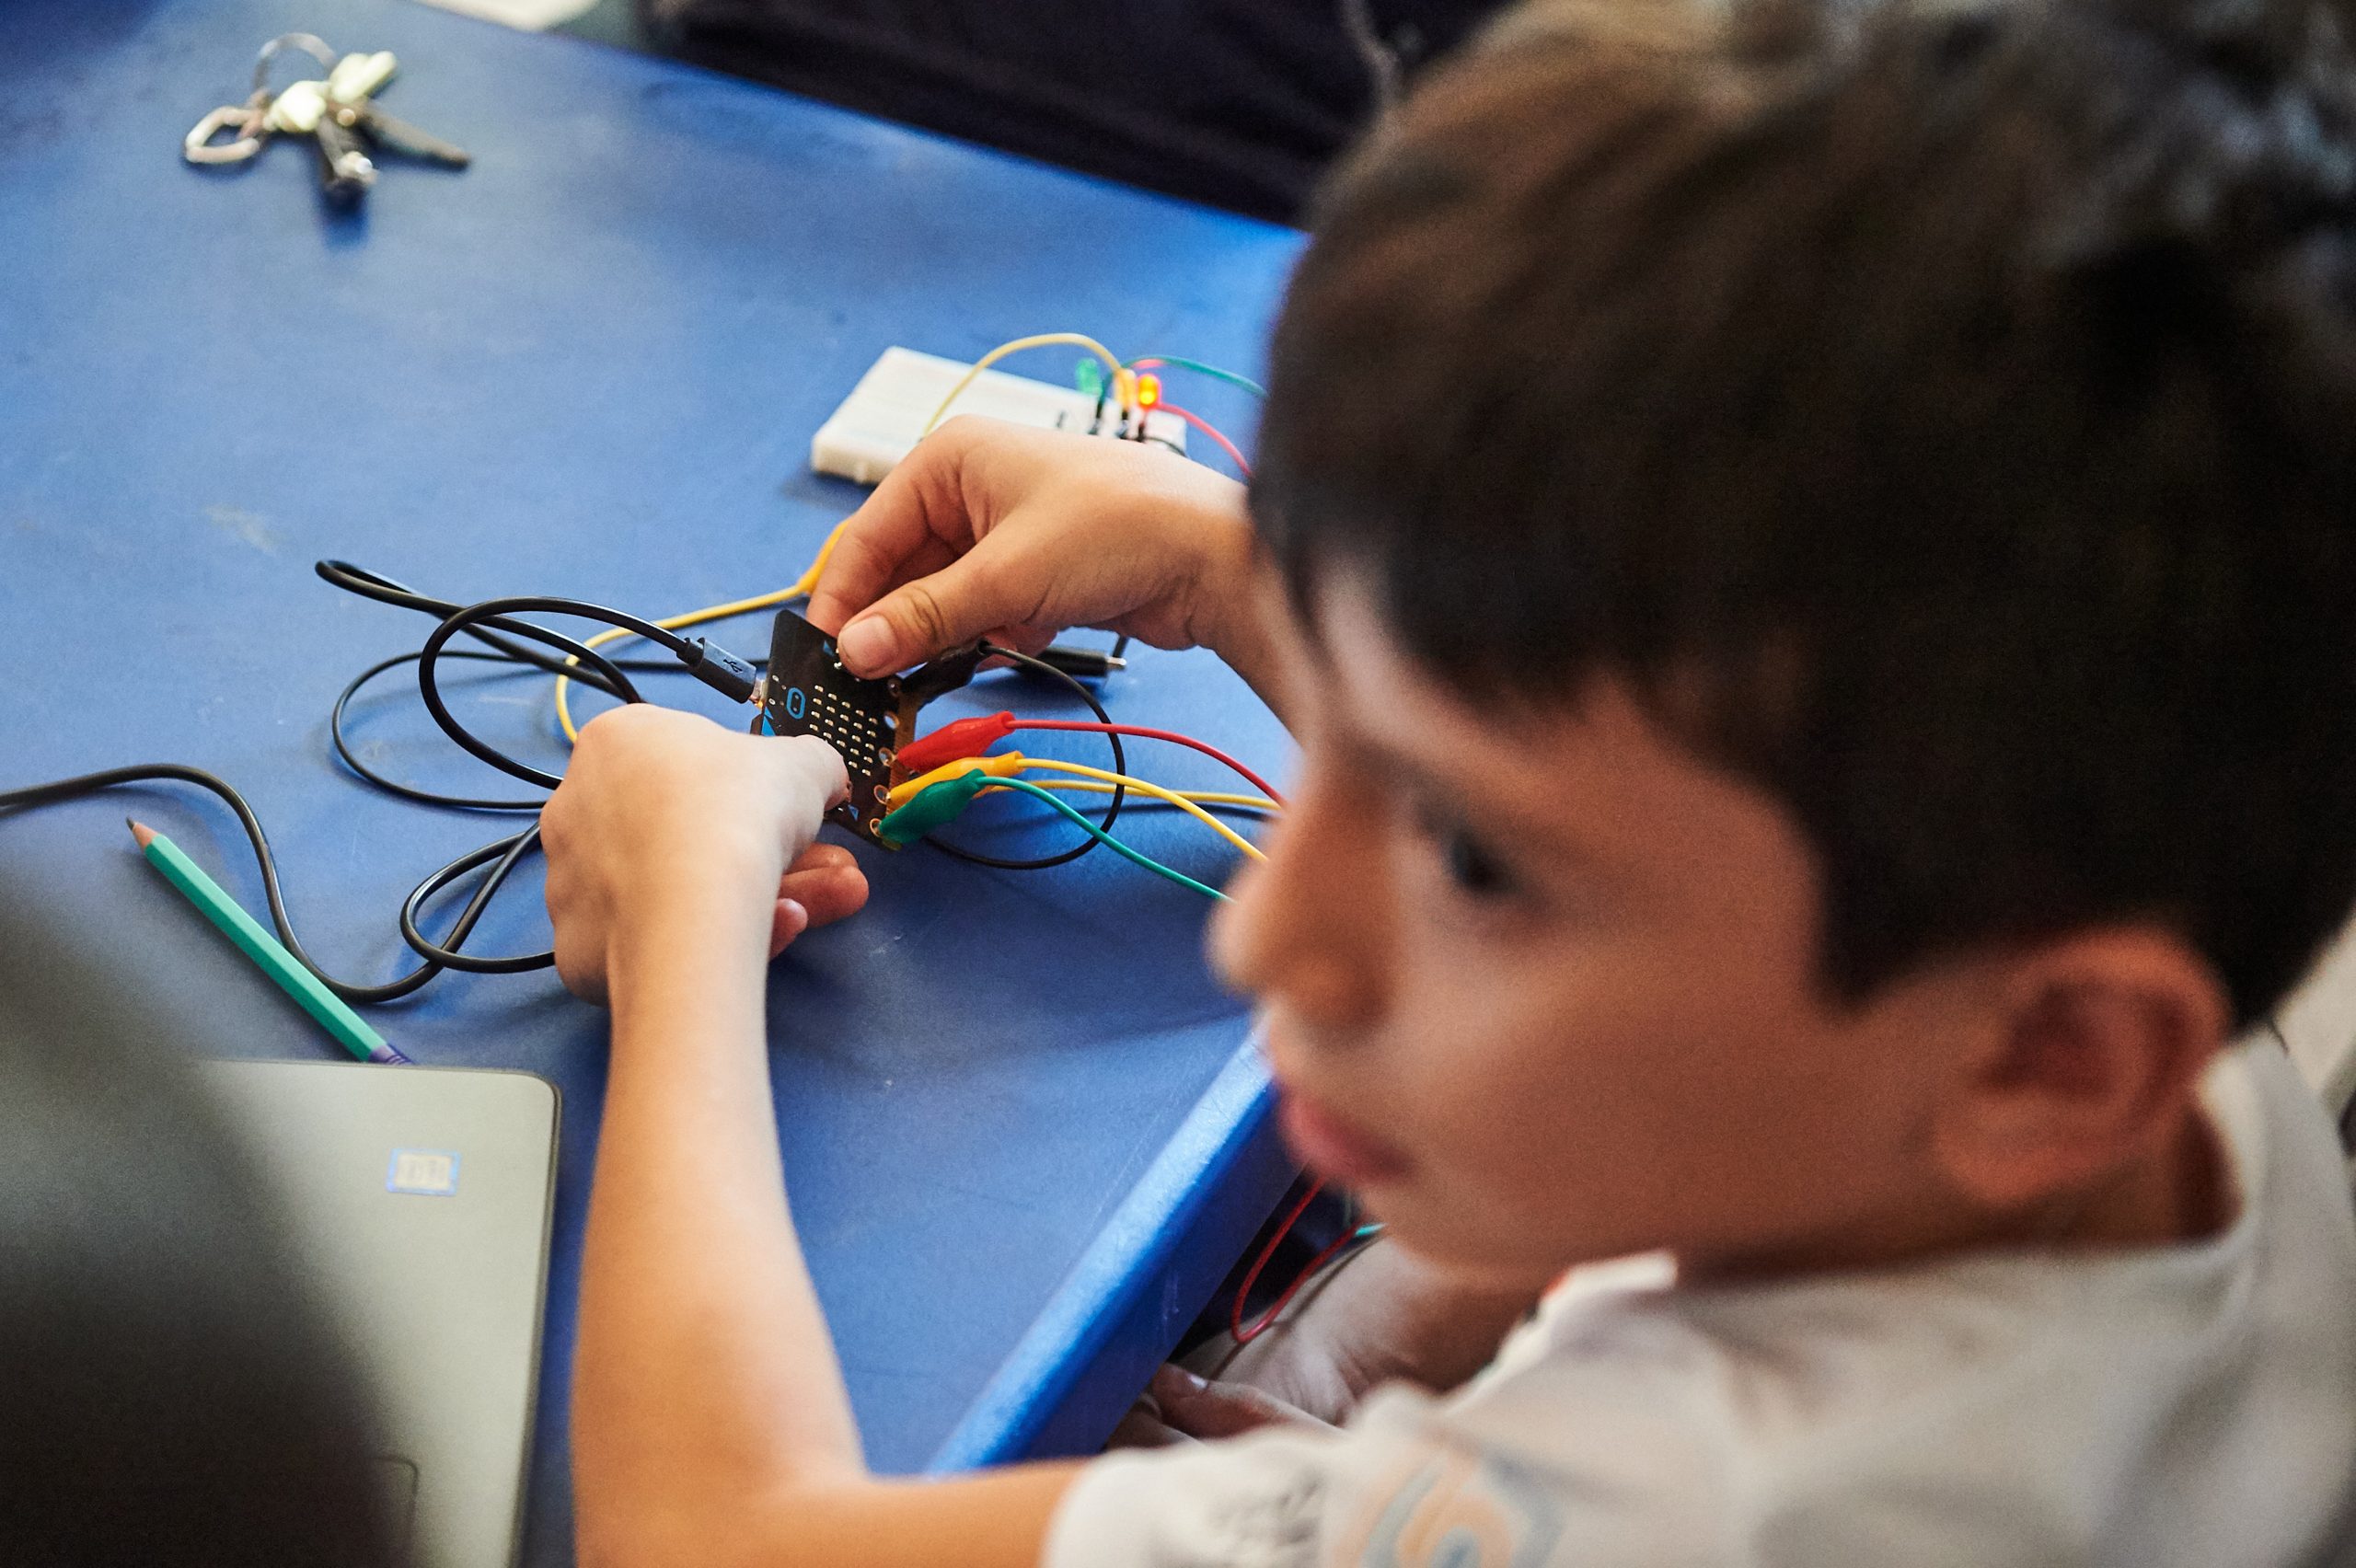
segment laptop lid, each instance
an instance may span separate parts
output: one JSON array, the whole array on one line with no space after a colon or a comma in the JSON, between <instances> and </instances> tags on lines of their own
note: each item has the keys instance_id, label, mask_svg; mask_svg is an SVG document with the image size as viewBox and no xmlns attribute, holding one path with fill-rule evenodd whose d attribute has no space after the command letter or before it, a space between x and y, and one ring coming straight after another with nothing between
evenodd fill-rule
<instances>
[{"instance_id":1,"label":"laptop lid","mask_svg":"<svg viewBox=\"0 0 2356 1568\"><path fill-rule=\"evenodd\" d=\"M521 1072L241 1060L203 1064L204 1079L279 1195L299 1260L313 1270L350 1353L375 1398L387 1448L380 1464L392 1527L412 1568L509 1568L517 1555L536 1395L555 1166L558 1094L549 1081Z\"/></svg>"}]
</instances>

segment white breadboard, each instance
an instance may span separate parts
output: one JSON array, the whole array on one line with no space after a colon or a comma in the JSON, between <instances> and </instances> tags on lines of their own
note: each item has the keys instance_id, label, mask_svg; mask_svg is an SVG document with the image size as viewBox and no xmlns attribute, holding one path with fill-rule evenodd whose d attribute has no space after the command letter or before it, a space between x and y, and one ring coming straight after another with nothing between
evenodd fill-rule
<instances>
[{"instance_id":1,"label":"white breadboard","mask_svg":"<svg viewBox=\"0 0 2356 1568\"><path fill-rule=\"evenodd\" d=\"M972 365L895 346L886 350L812 438L812 469L870 485L882 479L915 446L930 417ZM979 414L1024 425L1110 435L1112 431L1092 432L1099 401L1080 390L986 369L958 397L949 414ZM1145 434L1184 452L1187 427L1178 417L1155 410L1147 416Z\"/></svg>"}]
</instances>

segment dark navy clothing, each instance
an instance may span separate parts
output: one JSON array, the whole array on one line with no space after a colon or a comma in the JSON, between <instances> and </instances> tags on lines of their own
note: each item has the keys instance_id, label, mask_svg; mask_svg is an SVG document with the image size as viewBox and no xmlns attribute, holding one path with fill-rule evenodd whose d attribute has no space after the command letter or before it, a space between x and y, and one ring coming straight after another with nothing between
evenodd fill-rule
<instances>
[{"instance_id":1,"label":"dark navy clothing","mask_svg":"<svg viewBox=\"0 0 2356 1568\"><path fill-rule=\"evenodd\" d=\"M1321 170L1373 114L1387 75L1404 78L1460 41L1499 0L640 0L656 40L684 57L838 103L1106 176L1283 221L1294 221Z\"/></svg>"}]
</instances>

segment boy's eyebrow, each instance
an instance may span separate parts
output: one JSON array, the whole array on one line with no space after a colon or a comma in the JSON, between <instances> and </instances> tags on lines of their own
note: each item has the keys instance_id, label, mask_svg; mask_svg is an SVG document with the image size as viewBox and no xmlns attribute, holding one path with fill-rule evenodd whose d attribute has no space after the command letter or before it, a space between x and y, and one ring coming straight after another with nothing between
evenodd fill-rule
<instances>
[{"instance_id":1,"label":"boy's eyebrow","mask_svg":"<svg viewBox=\"0 0 2356 1568\"><path fill-rule=\"evenodd\" d=\"M1567 831L1561 812L1550 808L1530 814L1514 810L1496 791L1481 789L1479 782L1443 776L1412 748L1385 739L1355 710L1356 704L1345 697L1334 721L1334 735L1355 767L1394 787L1402 787L1450 804L1475 827L1502 842L1533 841L1592 867L1601 868L1606 861L1588 843ZM1301 649L1317 679L1330 691L1347 691L1341 662L1314 619L1301 625Z\"/></svg>"},{"instance_id":2,"label":"boy's eyebrow","mask_svg":"<svg viewBox=\"0 0 2356 1568\"><path fill-rule=\"evenodd\" d=\"M1353 722L1343 730L1344 744L1355 765L1390 785L1445 802L1472 825L1502 839L1542 841L1551 847L1590 859L1591 854L1562 835L1560 818L1551 812L1539 818L1516 810L1510 801L1495 791L1482 789L1477 781L1445 776L1415 754L1376 737Z\"/></svg>"},{"instance_id":3,"label":"boy's eyebrow","mask_svg":"<svg viewBox=\"0 0 2356 1568\"><path fill-rule=\"evenodd\" d=\"M1335 727L1336 738L1359 769L1372 773L1388 784L1406 787L1421 793L1463 806L1469 817L1490 817L1495 831L1519 835L1530 829L1519 821L1495 822L1496 813L1489 809L1495 798L1467 781L1445 777L1408 747L1384 740L1353 710L1355 704L1344 699ZM1328 690L1347 689L1341 678L1341 663L1314 622L1303 627L1302 648L1307 660Z\"/></svg>"},{"instance_id":4,"label":"boy's eyebrow","mask_svg":"<svg viewBox=\"0 0 2356 1568\"><path fill-rule=\"evenodd\" d=\"M1565 814L1561 799L1551 790L1534 803L1526 790L1518 794L1484 787L1480 778L1449 777L1406 744L1388 739L1345 706L1334 727L1336 740L1353 766L1388 784L1444 802L1499 849L1517 844L1542 847L1547 853L1575 863L1581 875L1619 875L1624 869L1618 857L1600 847Z\"/></svg>"},{"instance_id":5,"label":"boy's eyebrow","mask_svg":"<svg viewBox=\"0 0 2356 1568\"><path fill-rule=\"evenodd\" d=\"M1388 784L1406 786L1421 792L1452 799L1471 792L1462 781L1444 778L1415 755L1372 735L1353 723L1342 727L1346 749L1361 770L1373 773Z\"/></svg>"}]
</instances>

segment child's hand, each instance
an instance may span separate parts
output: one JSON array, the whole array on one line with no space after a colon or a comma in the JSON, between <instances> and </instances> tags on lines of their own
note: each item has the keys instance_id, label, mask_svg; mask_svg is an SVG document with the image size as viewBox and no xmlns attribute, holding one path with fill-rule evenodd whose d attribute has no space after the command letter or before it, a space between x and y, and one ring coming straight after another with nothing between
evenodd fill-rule
<instances>
[{"instance_id":1,"label":"child's hand","mask_svg":"<svg viewBox=\"0 0 2356 1568\"><path fill-rule=\"evenodd\" d=\"M867 882L847 849L813 844L822 814L848 788L842 763L832 748L814 737L786 739L734 733L699 717L648 705L632 705L602 715L583 729L568 774L541 815L548 862L547 900L556 936L557 968L567 987L587 999L605 1001L614 941L627 931L664 920L699 925L715 940L760 935L772 957L803 929L853 914L866 901Z\"/></svg>"},{"instance_id":2,"label":"child's hand","mask_svg":"<svg viewBox=\"0 0 2356 1568\"><path fill-rule=\"evenodd\" d=\"M1207 1379L1174 1365L1165 1365L1156 1372L1146 1392L1117 1424L1106 1446L1111 1448L1164 1447L1192 1439L1209 1440L1234 1436L1269 1425L1330 1426L1327 1423L1255 1387Z\"/></svg>"},{"instance_id":3,"label":"child's hand","mask_svg":"<svg viewBox=\"0 0 2356 1568\"><path fill-rule=\"evenodd\" d=\"M1257 614L1256 565L1240 485L1161 447L959 417L925 438L849 521L811 601L808 618L838 638L844 663L856 674L874 676L912 665L979 636L1034 652L1068 626L1085 625L1125 634L1161 648L1257 644L1257 629L1236 623Z\"/></svg>"},{"instance_id":4,"label":"child's hand","mask_svg":"<svg viewBox=\"0 0 2356 1568\"><path fill-rule=\"evenodd\" d=\"M1507 1334L1538 1300L1546 1281L1470 1278L1425 1262L1387 1239L1377 1239L1313 1275L1284 1315L1269 1330L1239 1347L1225 1334L1205 1344L1191 1360L1226 1346L1208 1382L1182 1366L1165 1366L1124 1423L1115 1446L1154 1446L1188 1437L1219 1437L1280 1420L1339 1424L1376 1386L1400 1379L1440 1393L1461 1386L1492 1359Z\"/></svg>"}]
</instances>

